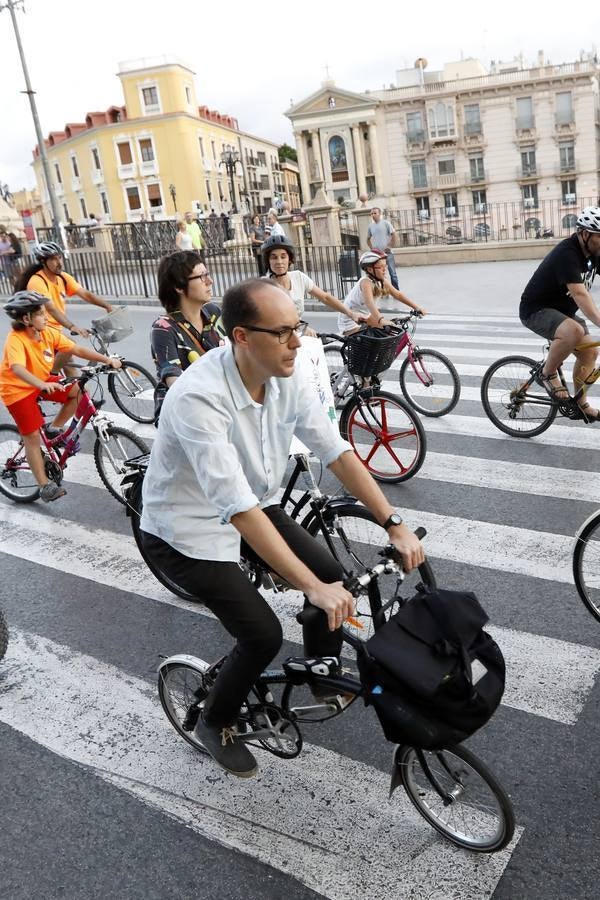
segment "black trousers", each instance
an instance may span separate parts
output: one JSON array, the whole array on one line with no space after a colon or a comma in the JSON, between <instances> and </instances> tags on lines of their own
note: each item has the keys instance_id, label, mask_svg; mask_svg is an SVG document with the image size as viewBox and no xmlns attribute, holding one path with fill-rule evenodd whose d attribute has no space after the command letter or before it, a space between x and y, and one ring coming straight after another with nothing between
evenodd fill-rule
<instances>
[{"instance_id":1,"label":"black trousers","mask_svg":"<svg viewBox=\"0 0 600 900\"><path fill-rule=\"evenodd\" d=\"M264 598L244 574L236 563L193 559L180 553L161 539L142 531L141 535L145 550L159 568L184 589L193 594L214 613L236 642L221 669L204 707L204 717L207 724L223 728L232 724L258 675L265 669L280 650L283 638L281 624ZM278 506L271 506L263 510L293 552L324 584L342 580L342 568L331 554ZM342 644L342 630L329 631L326 614L322 611L312 624L303 627L305 656L339 656Z\"/></svg>"}]
</instances>

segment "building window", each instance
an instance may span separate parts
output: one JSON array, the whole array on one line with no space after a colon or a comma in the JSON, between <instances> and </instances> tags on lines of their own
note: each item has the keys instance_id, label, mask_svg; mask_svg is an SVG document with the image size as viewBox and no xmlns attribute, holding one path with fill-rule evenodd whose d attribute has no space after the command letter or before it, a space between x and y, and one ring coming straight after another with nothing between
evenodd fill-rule
<instances>
[{"instance_id":1,"label":"building window","mask_svg":"<svg viewBox=\"0 0 600 900\"><path fill-rule=\"evenodd\" d=\"M423 114L422 111L414 111L416 112L407 113L406 117L407 135L408 144L423 142L425 138L423 118Z\"/></svg>"},{"instance_id":2,"label":"building window","mask_svg":"<svg viewBox=\"0 0 600 900\"><path fill-rule=\"evenodd\" d=\"M420 219L429 219L430 215L430 211L429 196L421 196L416 199L417 214Z\"/></svg>"},{"instance_id":3,"label":"building window","mask_svg":"<svg viewBox=\"0 0 600 900\"><path fill-rule=\"evenodd\" d=\"M452 218L457 217L458 213L457 194L453 192L451 193L446 193L443 195L444 199L444 213L447 218Z\"/></svg>"},{"instance_id":4,"label":"building window","mask_svg":"<svg viewBox=\"0 0 600 900\"><path fill-rule=\"evenodd\" d=\"M189 106L192 104L192 92L190 87L186 85L185 88L186 100Z\"/></svg>"},{"instance_id":5,"label":"building window","mask_svg":"<svg viewBox=\"0 0 600 900\"><path fill-rule=\"evenodd\" d=\"M528 148L521 151L521 156L522 176L528 177L536 175L536 153L535 148Z\"/></svg>"},{"instance_id":6,"label":"building window","mask_svg":"<svg viewBox=\"0 0 600 900\"><path fill-rule=\"evenodd\" d=\"M222 184L219 180L217 184L220 202L223 202L224 198L224 196Z\"/></svg>"},{"instance_id":7,"label":"building window","mask_svg":"<svg viewBox=\"0 0 600 900\"><path fill-rule=\"evenodd\" d=\"M84 197L80 198L80 205L83 218L85 219L89 218L88 217L87 209Z\"/></svg>"},{"instance_id":8,"label":"building window","mask_svg":"<svg viewBox=\"0 0 600 900\"><path fill-rule=\"evenodd\" d=\"M516 125L517 129L530 129L534 127L533 102L531 97L523 97L516 100L517 118Z\"/></svg>"},{"instance_id":9,"label":"building window","mask_svg":"<svg viewBox=\"0 0 600 900\"><path fill-rule=\"evenodd\" d=\"M485 190L476 190L472 192L472 197L474 212L477 214L481 214L487 212L487 198Z\"/></svg>"},{"instance_id":10,"label":"building window","mask_svg":"<svg viewBox=\"0 0 600 900\"><path fill-rule=\"evenodd\" d=\"M563 229L575 229L577 224L577 216L572 213L564 216L561 222Z\"/></svg>"},{"instance_id":11,"label":"building window","mask_svg":"<svg viewBox=\"0 0 600 900\"><path fill-rule=\"evenodd\" d=\"M91 151L93 159L94 166L96 170L101 170L101 164L98 150L94 147Z\"/></svg>"},{"instance_id":12,"label":"building window","mask_svg":"<svg viewBox=\"0 0 600 900\"><path fill-rule=\"evenodd\" d=\"M130 186L126 188L126 193L128 205L129 210L133 212L138 211L142 208L141 204L141 200L139 190L137 186Z\"/></svg>"},{"instance_id":13,"label":"building window","mask_svg":"<svg viewBox=\"0 0 600 900\"><path fill-rule=\"evenodd\" d=\"M212 200L211 186L209 180L206 180L205 184L206 188L207 197L209 202Z\"/></svg>"},{"instance_id":14,"label":"building window","mask_svg":"<svg viewBox=\"0 0 600 900\"><path fill-rule=\"evenodd\" d=\"M484 165L483 155L469 158L470 176L471 183L480 182L485 180Z\"/></svg>"},{"instance_id":15,"label":"building window","mask_svg":"<svg viewBox=\"0 0 600 900\"><path fill-rule=\"evenodd\" d=\"M147 191L148 201L150 209L155 209L162 206L162 199L160 185L159 183L150 183L146 185Z\"/></svg>"},{"instance_id":16,"label":"building window","mask_svg":"<svg viewBox=\"0 0 600 900\"><path fill-rule=\"evenodd\" d=\"M120 164L124 166L132 164L133 160L131 148L129 141L125 142L117 143L117 147L119 156Z\"/></svg>"},{"instance_id":17,"label":"building window","mask_svg":"<svg viewBox=\"0 0 600 900\"><path fill-rule=\"evenodd\" d=\"M60 168L58 163L54 163L55 172L57 184L62 184L62 178Z\"/></svg>"},{"instance_id":18,"label":"building window","mask_svg":"<svg viewBox=\"0 0 600 900\"><path fill-rule=\"evenodd\" d=\"M67 205L63 203L63 212L66 223L70 221L70 217L69 212Z\"/></svg>"},{"instance_id":19,"label":"building window","mask_svg":"<svg viewBox=\"0 0 600 900\"><path fill-rule=\"evenodd\" d=\"M538 207L538 184L528 184L522 186L522 199L524 208L529 209Z\"/></svg>"},{"instance_id":20,"label":"building window","mask_svg":"<svg viewBox=\"0 0 600 900\"><path fill-rule=\"evenodd\" d=\"M574 170L575 166L574 147L574 143L559 144L559 150L560 168L561 172L570 172Z\"/></svg>"},{"instance_id":21,"label":"building window","mask_svg":"<svg viewBox=\"0 0 600 900\"><path fill-rule=\"evenodd\" d=\"M212 142L211 140L212 153L213 159L216 163L216 149L214 140Z\"/></svg>"},{"instance_id":22,"label":"building window","mask_svg":"<svg viewBox=\"0 0 600 900\"><path fill-rule=\"evenodd\" d=\"M74 177L79 179L79 172L76 158L75 156L71 156L70 158Z\"/></svg>"},{"instance_id":23,"label":"building window","mask_svg":"<svg viewBox=\"0 0 600 900\"><path fill-rule=\"evenodd\" d=\"M100 193L101 204L104 215L110 215L110 210L107 197L106 192L102 191Z\"/></svg>"},{"instance_id":24,"label":"building window","mask_svg":"<svg viewBox=\"0 0 600 900\"><path fill-rule=\"evenodd\" d=\"M426 162L423 158L419 160L415 160L411 163L413 187L417 189L427 187L427 181Z\"/></svg>"},{"instance_id":25,"label":"building window","mask_svg":"<svg viewBox=\"0 0 600 900\"><path fill-rule=\"evenodd\" d=\"M466 104L464 107L464 130L466 135L475 134L480 134L481 132L480 108L478 103L474 104Z\"/></svg>"},{"instance_id":26,"label":"building window","mask_svg":"<svg viewBox=\"0 0 600 900\"><path fill-rule=\"evenodd\" d=\"M454 110L452 105L446 104L440 101L428 109L429 130L431 138L436 138L451 137L455 135Z\"/></svg>"},{"instance_id":27,"label":"building window","mask_svg":"<svg viewBox=\"0 0 600 900\"><path fill-rule=\"evenodd\" d=\"M454 158L450 158L446 159L438 159L438 173L441 175L450 175L455 174L455 162Z\"/></svg>"},{"instance_id":28,"label":"building window","mask_svg":"<svg viewBox=\"0 0 600 900\"><path fill-rule=\"evenodd\" d=\"M376 181L374 175L366 175L365 178L365 184L366 190L369 195L376 195ZM298 189L296 186L296 190Z\"/></svg>"},{"instance_id":29,"label":"building window","mask_svg":"<svg viewBox=\"0 0 600 900\"><path fill-rule=\"evenodd\" d=\"M573 123L574 119L572 99L572 92L558 92L555 97L555 105L556 125L564 125Z\"/></svg>"},{"instance_id":30,"label":"building window","mask_svg":"<svg viewBox=\"0 0 600 900\"><path fill-rule=\"evenodd\" d=\"M563 205L575 205L576 201L576 179L572 179L561 182L561 192Z\"/></svg>"},{"instance_id":31,"label":"building window","mask_svg":"<svg viewBox=\"0 0 600 900\"><path fill-rule=\"evenodd\" d=\"M261 166L266 166L266 156L265 152L260 152L260 150L257 154L258 160L258 164Z\"/></svg>"},{"instance_id":32,"label":"building window","mask_svg":"<svg viewBox=\"0 0 600 900\"><path fill-rule=\"evenodd\" d=\"M142 94L143 104L146 112L159 111L159 105L158 90L156 86L142 88Z\"/></svg>"},{"instance_id":33,"label":"building window","mask_svg":"<svg viewBox=\"0 0 600 900\"><path fill-rule=\"evenodd\" d=\"M200 136L198 139L199 143L199 147L201 156L204 160L204 149L203 140Z\"/></svg>"},{"instance_id":34,"label":"building window","mask_svg":"<svg viewBox=\"0 0 600 900\"><path fill-rule=\"evenodd\" d=\"M154 155L154 151L152 141L150 138L139 139L139 147L141 158L143 162L151 162L155 159Z\"/></svg>"}]
</instances>

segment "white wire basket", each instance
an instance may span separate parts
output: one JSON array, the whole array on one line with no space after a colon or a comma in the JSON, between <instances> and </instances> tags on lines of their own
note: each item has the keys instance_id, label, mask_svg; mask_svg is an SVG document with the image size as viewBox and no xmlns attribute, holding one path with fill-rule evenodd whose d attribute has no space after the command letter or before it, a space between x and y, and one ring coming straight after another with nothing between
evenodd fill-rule
<instances>
[{"instance_id":1,"label":"white wire basket","mask_svg":"<svg viewBox=\"0 0 600 900\"><path fill-rule=\"evenodd\" d=\"M133 333L133 328L127 307L124 306L116 308L111 312L99 319L92 320L92 325L99 337L108 343L112 343L120 341Z\"/></svg>"}]
</instances>

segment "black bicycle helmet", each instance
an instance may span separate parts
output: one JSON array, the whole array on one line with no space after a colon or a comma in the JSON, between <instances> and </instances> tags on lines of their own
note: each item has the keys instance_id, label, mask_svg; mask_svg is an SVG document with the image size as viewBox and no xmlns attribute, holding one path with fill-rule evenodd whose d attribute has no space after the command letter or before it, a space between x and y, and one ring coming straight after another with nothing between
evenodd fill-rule
<instances>
[{"instance_id":1,"label":"black bicycle helmet","mask_svg":"<svg viewBox=\"0 0 600 900\"><path fill-rule=\"evenodd\" d=\"M286 249L291 263L295 262L295 253L294 246L286 235L275 234L267 238L261 246L260 250L264 268L269 271L268 257L273 249Z\"/></svg>"},{"instance_id":2,"label":"black bicycle helmet","mask_svg":"<svg viewBox=\"0 0 600 900\"><path fill-rule=\"evenodd\" d=\"M24 314L38 310L45 304L49 302L49 298L35 291L24 290L15 293L4 306L4 310L10 318L17 320Z\"/></svg>"},{"instance_id":3,"label":"black bicycle helmet","mask_svg":"<svg viewBox=\"0 0 600 900\"><path fill-rule=\"evenodd\" d=\"M64 252L60 245L52 241L37 243L32 250L32 254L37 263L42 263L54 256L58 255L62 256Z\"/></svg>"}]
</instances>

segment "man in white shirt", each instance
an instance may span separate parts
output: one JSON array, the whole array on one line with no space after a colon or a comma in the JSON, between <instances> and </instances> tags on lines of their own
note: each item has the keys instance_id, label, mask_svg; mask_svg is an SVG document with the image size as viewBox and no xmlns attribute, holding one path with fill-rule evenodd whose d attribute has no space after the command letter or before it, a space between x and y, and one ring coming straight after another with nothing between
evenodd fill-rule
<instances>
[{"instance_id":1,"label":"man in white shirt","mask_svg":"<svg viewBox=\"0 0 600 900\"><path fill-rule=\"evenodd\" d=\"M367 237L367 244L370 249L376 249L380 250L386 254L388 271L392 285L396 290L400 290L396 272L395 262L391 246L394 239L395 231L391 223L382 217L382 210L378 207L372 207L371 214L372 221L368 228Z\"/></svg>"},{"instance_id":2,"label":"man in white shirt","mask_svg":"<svg viewBox=\"0 0 600 900\"><path fill-rule=\"evenodd\" d=\"M406 526L390 519L395 511L315 398L313 388L294 370L295 358L305 326L288 294L265 280L254 280L229 288L223 299L222 322L232 344L211 351L187 369L169 390L162 409L159 429L144 482L141 528L146 551L173 581L195 595L218 617L237 643L220 670L196 728L196 736L224 769L243 778L256 774L257 764L246 744L235 739L234 722L253 682L279 651L282 641L281 624L263 597L238 567L241 538L276 572L325 613L303 630L307 656L339 656L342 642L341 624L354 610L353 598L341 584L342 571L335 558L277 506L276 496L286 469L291 439L294 434L322 460L351 493L358 497L389 531L390 539L401 553L408 571L424 560L423 547Z\"/></svg>"}]
</instances>

